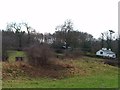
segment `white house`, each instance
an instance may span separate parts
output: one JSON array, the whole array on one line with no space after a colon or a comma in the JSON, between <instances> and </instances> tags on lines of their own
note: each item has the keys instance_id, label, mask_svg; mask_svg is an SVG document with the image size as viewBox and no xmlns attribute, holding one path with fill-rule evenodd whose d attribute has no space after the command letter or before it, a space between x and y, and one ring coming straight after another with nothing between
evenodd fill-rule
<instances>
[{"instance_id":1,"label":"white house","mask_svg":"<svg viewBox=\"0 0 120 90\"><path fill-rule=\"evenodd\" d=\"M108 51L106 48L103 48L95 53L97 54L95 55L99 56L112 58L116 58L116 54L109 49Z\"/></svg>"}]
</instances>

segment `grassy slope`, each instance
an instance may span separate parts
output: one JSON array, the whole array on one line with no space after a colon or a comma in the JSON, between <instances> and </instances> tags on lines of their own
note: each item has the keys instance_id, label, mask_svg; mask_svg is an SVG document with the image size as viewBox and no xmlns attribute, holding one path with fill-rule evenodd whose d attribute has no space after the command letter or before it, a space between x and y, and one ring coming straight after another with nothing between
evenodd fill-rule
<instances>
[{"instance_id":1,"label":"grassy slope","mask_svg":"<svg viewBox=\"0 0 120 90\"><path fill-rule=\"evenodd\" d=\"M18 88L114 88L118 87L117 82L118 84L117 80L114 79L118 79L113 77L111 78L107 76L99 75L101 76L96 76L92 77L94 76L86 77L81 77L77 76L79 77L68 78L60 80L45 79L41 79L25 80L26 81L16 80L15 81L13 80L7 81L3 83L3 87L8 87L8 88L12 87L16 88L20 87Z\"/></svg>"},{"instance_id":2,"label":"grassy slope","mask_svg":"<svg viewBox=\"0 0 120 90\"><path fill-rule=\"evenodd\" d=\"M117 88L118 86L118 68L116 67L111 66L101 63L102 59L92 58L87 57L83 57L77 60L64 60L63 64L64 63L66 63L71 64L80 69L80 73L84 73L82 74L74 74L73 76L69 76L62 79L48 78L35 78L25 77L27 76L20 77L16 79L11 79L3 80L3 88L35 88Z\"/></svg>"}]
</instances>

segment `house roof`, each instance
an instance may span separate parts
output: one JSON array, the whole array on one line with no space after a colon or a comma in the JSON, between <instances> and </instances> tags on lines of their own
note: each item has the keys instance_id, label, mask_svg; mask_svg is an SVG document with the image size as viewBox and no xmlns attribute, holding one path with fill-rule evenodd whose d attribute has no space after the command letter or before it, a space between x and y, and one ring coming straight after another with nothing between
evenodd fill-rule
<instances>
[{"instance_id":1,"label":"house roof","mask_svg":"<svg viewBox=\"0 0 120 90\"><path fill-rule=\"evenodd\" d=\"M110 50L101 50L104 52L109 54L113 54L115 53Z\"/></svg>"}]
</instances>

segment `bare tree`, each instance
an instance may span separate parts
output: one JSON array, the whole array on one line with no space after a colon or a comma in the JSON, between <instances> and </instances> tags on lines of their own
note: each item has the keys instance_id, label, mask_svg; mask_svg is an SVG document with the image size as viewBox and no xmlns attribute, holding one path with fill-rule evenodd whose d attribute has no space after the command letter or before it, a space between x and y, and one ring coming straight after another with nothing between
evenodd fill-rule
<instances>
[{"instance_id":1,"label":"bare tree","mask_svg":"<svg viewBox=\"0 0 120 90\"><path fill-rule=\"evenodd\" d=\"M31 28L27 23L23 23L23 24L26 28L28 35L28 39L27 42L29 46L30 43L30 36Z\"/></svg>"},{"instance_id":2,"label":"bare tree","mask_svg":"<svg viewBox=\"0 0 120 90\"><path fill-rule=\"evenodd\" d=\"M71 20L66 20L63 25L60 25L56 27L56 31L57 30L55 33L56 37L56 41L57 40L62 43L66 43L65 44L67 48L69 44L70 46L71 42L71 41L73 37L72 38L73 32L72 33L73 29L73 22L72 24Z\"/></svg>"},{"instance_id":3,"label":"bare tree","mask_svg":"<svg viewBox=\"0 0 120 90\"><path fill-rule=\"evenodd\" d=\"M112 49L112 34L115 33L113 30L109 30L110 36L110 49Z\"/></svg>"},{"instance_id":4,"label":"bare tree","mask_svg":"<svg viewBox=\"0 0 120 90\"><path fill-rule=\"evenodd\" d=\"M35 37L36 32L35 29L34 29L26 23L25 22L21 24L24 25L26 29L28 37L26 38L28 38L27 41L27 46L30 46L31 43L34 43L32 41L34 35Z\"/></svg>"},{"instance_id":5,"label":"bare tree","mask_svg":"<svg viewBox=\"0 0 120 90\"><path fill-rule=\"evenodd\" d=\"M16 34L18 38L19 43L18 48L18 50L21 50L22 48L22 37L25 32L26 31L22 31L21 28L21 26L22 28L21 23L16 24L18 23L10 23L7 25L7 29L13 31L15 34L16 32Z\"/></svg>"},{"instance_id":6,"label":"bare tree","mask_svg":"<svg viewBox=\"0 0 120 90\"><path fill-rule=\"evenodd\" d=\"M101 33L102 37L101 42L101 48L105 47L104 46L104 33Z\"/></svg>"},{"instance_id":7,"label":"bare tree","mask_svg":"<svg viewBox=\"0 0 120 90\"><path fill-rule=\"evenodd\" d=\"M108 49L112 49L112 41L113 39L112 34L115 33L113 30L109 30L109 31L103 33L104 35L105 40L106 38L107 48Z\"/></svg>"}]
</instances>

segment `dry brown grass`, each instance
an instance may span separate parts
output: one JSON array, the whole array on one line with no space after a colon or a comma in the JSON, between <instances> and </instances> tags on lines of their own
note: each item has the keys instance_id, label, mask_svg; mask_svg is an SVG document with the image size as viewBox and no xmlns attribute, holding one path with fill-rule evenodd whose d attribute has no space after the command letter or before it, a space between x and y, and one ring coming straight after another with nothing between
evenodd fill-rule
<instances>
[{"instance_id":1,"label":"dry brown grass","mask_svg":"<svg viewBox=\"0 0 120 90\"><path fill-rule=\"evenodd\" d=\"M84 75L86 74L85 70L81 69L77 67L73 64L73 60L62 60L57 59L49 61L50 64L48 64L43 67L40 66L36 68L36 67L31 66L23 62L18 62L10 63L4 62L3 65L3 79L12 78L19 78L19 76L23 76L36 77L47 77L60 79L65 77L69 77L75 75Z\"/></svg>"}]
</instances>

